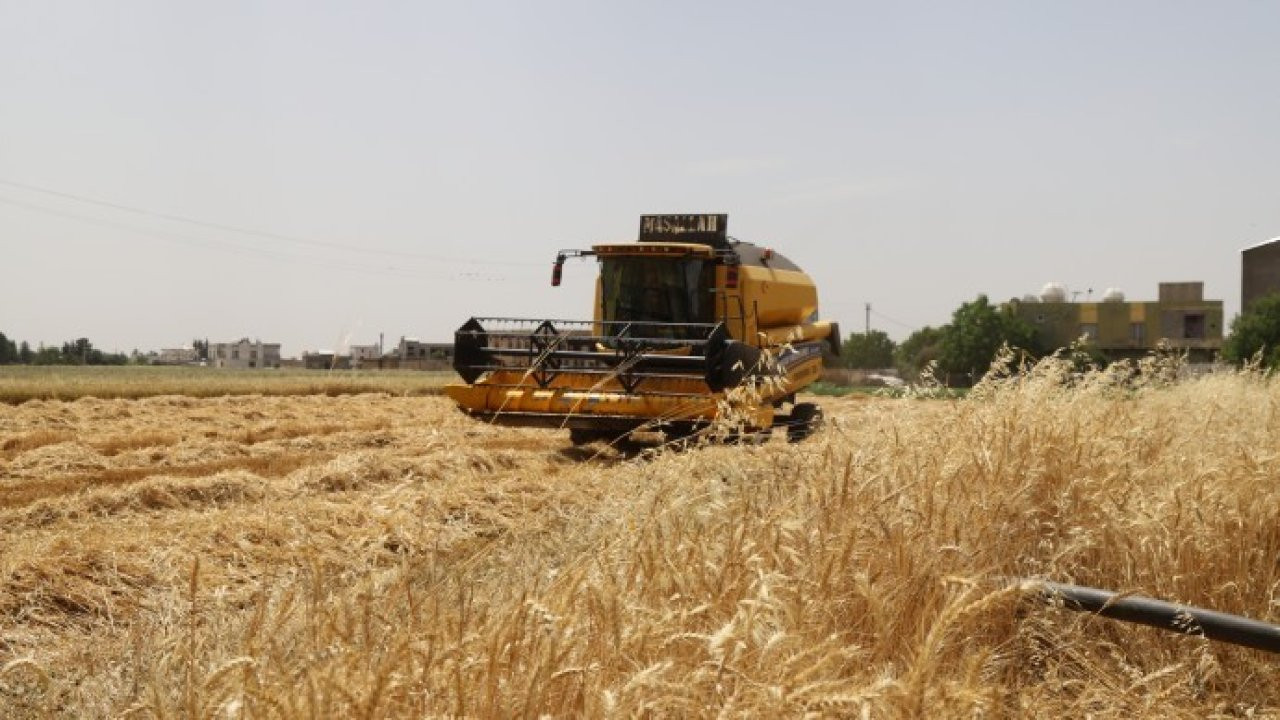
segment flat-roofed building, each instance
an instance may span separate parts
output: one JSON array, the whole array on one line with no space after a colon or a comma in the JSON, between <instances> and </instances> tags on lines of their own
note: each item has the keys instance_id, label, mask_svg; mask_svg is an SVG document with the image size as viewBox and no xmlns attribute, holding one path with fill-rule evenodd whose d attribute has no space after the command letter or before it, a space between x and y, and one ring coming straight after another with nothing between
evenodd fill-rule
<instances>
[{"instance_id":1,"label":"flat-roofed building","mask_svg":"<svg viewBox=\"0 0 1280 720\"><path fill-rule=\"evenodd\" d=\"M153 364L164 365L179 365L196 363L199 359L197 349L185 347L183 348L169 348L161 349L153 361Z\"/></svg>"},{"instance_id":2,"label":"flat-roofed building","mask_svg":"<svg viewBox=\"0 0 1280 720\"><path fill-rule=\"evenodd\" d=\"M211 343L209 347L209 363L212 367L248 369L263 368L280 368L280 343L264 343L259 340L251 341L247 338L242 338L234 342Z\"/></svg>"},{"instance_id":3,"label":"flat-roofed building","mask_svg":"<svg viewBox=\"0 0 1280 720\"><path fill-rule=\"evenodd\" d=\"M1267 295L1280 292L1280 238L1276 238L1242 250L1242 282L1241 311L1248 310L1252 303Z\"/></svg>"},{"instance_id":4,"label":"flat-roofed building","mask_svg":"<svg viewBox=\"0 0 1280 720\"><path fill-rule=\"evenodd\" d=\"M447 370L451 368L453 349L453 343L427 343L414 338L402 337L398 344L382 355L362 359L360 365L362 369L403 370Z\"/></svg>"},{"instance_id":5,"label":"flat-roofed building","mask_svg":"<svg viewBox=\"0 0 1280 720\"><path fill-rule=\"evenodd\" d=\"M453 354L453 343L432 343L422 342L414 338L401 338L396 354L400 361L427 360L433 360L445 363L451 362Z\"/></svg>"},{"instance_id":6,"label":"flat-roofed building","mask_svg":"<svg viewBox=\"0 0 1280 720\"><path fill-rule=\"evenodd\" d=\"M1101 302L1074 302L1066 300L1064 293L1048 294L1011 301L1010 305L1016 314L1035 328L1042 345L1049 350L1067 347L1083 336L1093 348L1112 358L1141 356L1156 348L1164 340L1170 348L1187 351L1193 360L1209 361L1221 350L1223 341L1223 301L1203 299L1203 282L1159 282L1157 301L1127 301L1119 291L1109 291Z\"/></svg>"},{"instance_id":7,"label":"flat-roofed building","mask_svg":"<svg viewBox=\"0 0 1280 720\"><path fill-rule=\"evenodd\" d=\"M321 349L313 352L304 352L302 356L303 366L308 369L326 370L351 369L351 357L344 355L338 355L333 350Z\"/></svg>"},{"instance_id":8,"label":"flat-roofed building","mask_svg":"<svg viewBox=\"0 0 1280 720\"><path fill-rule=\"evenodd\" d=\"M353 368L359 368L364 364L370 362L376 362L380 355L380 349L378 345L351 345L349 348L350 363Z\"/></svg>"}]
</instances>

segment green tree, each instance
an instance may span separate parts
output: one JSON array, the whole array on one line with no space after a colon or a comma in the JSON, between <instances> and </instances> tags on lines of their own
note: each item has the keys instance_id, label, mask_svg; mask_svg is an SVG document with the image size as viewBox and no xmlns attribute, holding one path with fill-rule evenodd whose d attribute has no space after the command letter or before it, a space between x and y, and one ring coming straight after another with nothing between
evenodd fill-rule
<instances>
[{"instance_id":1,"label":"green tree","mask_svg":"<svg viewBox=\"0 0 1280 720\"><path fill-rule=\"evenodd\" d=\"M879 369L892 367L896 345L884 331L873 330L868 333L852 333L841 347L842 362L846 367L864 369Z\"/></svg>"},{"instance_id":2,"label":"green tree","mask_svg":"<svg viewBox=\"0 0 1280 720\"><path fill-rule=\"evenodd\" d=\"M31 364L34 356L32 349L27 341L22 341L18 352L19 360L22 364Z\"/></svg>"},{"instance_id":3,"label":"green tree","mask_svg":"<svg viewBox=\"0 0 1280 720\"><path fill-rule=\"evenodd\" d=\"M957 375L967 384L974 382L988 369L999 349L1004 343L1035 355L1040 354L1034 328L1007 309L992 305L985 295L979 295L974 301L963 304L954 312L951 323L942 329L939 359L939 367L949 375Z\"/></svg>"},{"instance_id":4,"label":"green tree","mask_svg":"<svg viewBox=\"0 0 1280 720\"><path fill-rule=\"evenodd\" d=\"M49 364L87 365L123 365L128 363L128 355L121 353L108 353L94 347L91 341L86 338L79 338L72 341L65 342L57 353L57 361Z\"/></svg>"},{"instance_id":5,"label":"green tree","mask_svg":"<svg viewBox=\"0 0 1280 720\"><path fill-rule=\"evenodd\" d=\"M4 333L0 332L0 364L12 364L18 362L18 348L14 342L6 337Z\"/></svg>"},{"instance_id":6,"label":"green tree","mask_svg":"<svg viewBox=\"0 0 1280 720\"><path fill-rule=\"evenodd\" d=\"M87 338L80 338L63 343L60 353L62 360L62 364L80 365L95 364L90 362L92 353L96 352L91 343Z\"/></svg>"},{"instance_id":7,"label":"green tree","mask_svg":"<svg viewBox=\"0 0 1280 720\"><path fill-rule=\"evenodd\" d=\"M894 362L902 377L909 380L915 380L923 368L929 363L938 359L940 352L940 345L942 334L942 329L927 326L912 333L908 338L898 345L894 354Z\"/></svg>"},{"instance_id":8,"label":"green tree","mask_svg":"<svg viewBox=\"0 0 1280 720\"><path fill-rule=\"evenodd\" d=\"M63 356L59 349L55 347L44 347L43 345L32 355L32 364L39 365L52 365L65 364Z\"/></svg>"},{"instance_id":9,"label":"green tree","mask_svg":"<svg viewBox=\"0 0 1280 720\"><path fill-rule=\"evenodd\" d=\"M1223 355L1228 361L1239 364L1248 361L1261 352L1264 366L1270 368L1280 368L1280 293L1274 293L1257 300L1243 313L1235 317L1231 323L1230 334L1224 344Z\"/></svg>"}]
</instances>

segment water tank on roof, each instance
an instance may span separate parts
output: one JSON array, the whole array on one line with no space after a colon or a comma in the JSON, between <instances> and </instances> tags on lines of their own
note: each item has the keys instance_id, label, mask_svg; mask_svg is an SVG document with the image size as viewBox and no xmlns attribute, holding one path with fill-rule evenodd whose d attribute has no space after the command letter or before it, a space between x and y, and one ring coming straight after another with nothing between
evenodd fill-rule
<instances>
[{"instance_id":1,"label":"water tank on roof","mask_svg":"<svg viewBox=\"0 0 1280 720\"><path fill-rule=\"evenodd\" d=\"M1039 294L1042 302L1066 302L1067 298L1067 290L1065 285L1061 283L1051 282L1045 284Z\"/></svg>"},{"instance_id":2,"label":"water tank on roof","mask_svg":"<svg viewBox=\"0 0 1280 720\"><path fill-rule=\"evenodd\" d=\"M1021 302L1026 303L1039 303L1040 301L1039 296L1032 294L1027 293L1021 298Z\"/></svg>"},{"instance_id":3,"label":"water tank on roof","mask_svg":"<svg viewBox=\"0 0 1280 720\"><path fill-rule=\"evenodd\" d=\"M1102 302L1110 302L1119 303L1125 301L1125 296L1122 290L1115 288L1108 288L1104 293L1102 297Z\"/></svg>"}]
</instances>

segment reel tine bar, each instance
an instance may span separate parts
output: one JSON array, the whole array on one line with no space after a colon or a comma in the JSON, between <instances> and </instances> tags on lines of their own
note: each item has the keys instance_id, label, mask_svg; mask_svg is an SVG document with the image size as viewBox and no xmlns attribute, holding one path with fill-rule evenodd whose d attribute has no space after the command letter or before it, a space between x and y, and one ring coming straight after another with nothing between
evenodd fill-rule
<instances>
[{"instance_id":1,"label":"reel tine bar","mask_svg":"<svg viewBox=\"0 0 1280 720\"><path fill-rule=\"evenodd\" d=\"M472 318L455 333L455 368L466 383L472 384L487 372L504 370L523 372L542 389L550 387L561 374L570 372L616 378L625 392L634 394L646 379L679 377L706 378L712 363L710 357L719 356L728 336L722 323L685 323L541 320L510 318Z\"/></svg>"}]
</instances>

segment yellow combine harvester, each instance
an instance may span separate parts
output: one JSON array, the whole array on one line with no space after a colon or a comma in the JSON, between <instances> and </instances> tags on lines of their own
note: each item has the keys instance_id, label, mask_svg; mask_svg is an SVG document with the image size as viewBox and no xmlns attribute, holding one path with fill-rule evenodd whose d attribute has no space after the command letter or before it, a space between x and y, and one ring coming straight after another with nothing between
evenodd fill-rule
<instances>
[{"instance_id":1,"label":"yellow combine harvester","mask_svg":"<svg viewBox=\"0 0 1280 720\"><path fill-rule=\"evenodd\" d=\"M839 352L838 325L818 320L817 290L809 276L773 250L728 238L726 215L643 215L638 242L561 251L554 262L552 284L558 286L567 257L596 257L600 265L593 319L580 321L472 318L455 333L455 368L465 383L446 386L446 392L468 414L497 424L569 428L574 443L613 438L637 430L657 430L676 437L689 434L730 413L743 432L754 433L784 424L792 441L806 437L822 418L816 404L795 402L795 393L820 377L824 351Z\"/></svg>"}]
</instances>

